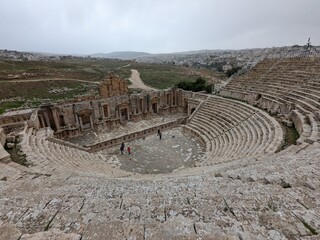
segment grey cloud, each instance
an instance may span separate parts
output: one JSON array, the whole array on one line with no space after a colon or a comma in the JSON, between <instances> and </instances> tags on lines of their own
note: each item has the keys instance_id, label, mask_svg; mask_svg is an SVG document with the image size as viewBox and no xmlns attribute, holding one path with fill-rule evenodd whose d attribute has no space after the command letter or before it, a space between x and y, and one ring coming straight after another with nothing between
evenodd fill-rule
<instances>
[{"instance_id":1,"label":"grey cloud","mask_svg":"<svg viewBox=\"0 0 320 240\"><path fill-rule=\"evenodd\" d=\"M76 53L87 54L97 52L107 52L121 50L130 50L154 52L166 52L202 49L212 49L264 47L298 44L304 44L310 36L314 45L320 45L320 16L317 12L320 8L320 1L316 0L199 0L164 0L160 1L140 0L93 0L89 1L81 0L51 0L47 1L39 0L0 0L0 48L14 49L28 51L37 51L63 53Z\"/></svg>"}]
</instances>

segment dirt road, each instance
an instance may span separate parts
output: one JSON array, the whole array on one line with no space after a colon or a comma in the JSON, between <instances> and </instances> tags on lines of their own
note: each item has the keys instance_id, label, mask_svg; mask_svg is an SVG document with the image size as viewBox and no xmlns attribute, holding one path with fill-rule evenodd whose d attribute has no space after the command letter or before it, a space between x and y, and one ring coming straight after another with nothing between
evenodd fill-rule
<instances>
[{"instance_id":1,"label":"dirt road","mask_svg":"<svg viewBox=\"0 0 320 240\"><path fill-rule=\"evenodd\" d=\"M74 79L54 78L51 78L47 79L22 79L4 80L0 80L0 84L2 83L6 83L10 82L11 83L30 82L50 81L76 81L86 83L96 84L100 84L101 83L97 81L93 81ZM131 69L131 75L129 79L130 80L132 84L128 87L131 88L133 88L145 90L149 91L150 90L157 90L157 89L147 86L144 84L140 77L140 73L135 69ZM122 67L127 67L128 65L124 66Z\"/></svg>"},{"instance_id":2,"label":"dirt road","mask_svg":"<svg viewBox=\"0 0 320 240\"><path fill-rule=\"evenodd\" d=\"M136 88L145 90L149 91L147 90L156 90L156 89L145 85L141 79L140 77L140 73L135 69L131 69L131 77L129 79L131 82L133 84L128 87L131 88Z\"/></svg>"}]
</instances>

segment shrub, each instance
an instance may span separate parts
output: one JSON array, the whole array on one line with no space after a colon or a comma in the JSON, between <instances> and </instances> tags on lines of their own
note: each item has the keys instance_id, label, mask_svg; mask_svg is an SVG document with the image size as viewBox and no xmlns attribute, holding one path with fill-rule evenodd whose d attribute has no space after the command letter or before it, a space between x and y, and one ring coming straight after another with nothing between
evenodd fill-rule
<instances>
[{"instance_id":1,"label":"shrub","mask_svg":"<svg viewBox=\"0 0 320 240\"><path fill-rule=\"evenodd\" d=\"M229 70L227 70L226 74L229 78L231 76L239 70L242 68L240 67L237 67L233 68Z\"/></svg>"},{"instance_id":2,"label":"shrub","mask_svg":"<svg viewBox=\"0 0 320 240\"><path fill-rule=\"evenodd\" d=\"M212 93L212 85L207 85L205 80L200 77L193 82L185 81L181 81L176 84L177 87L188 91L195 91L193 92L205 91L208 93Z\"/></svg>"}]
</instances>

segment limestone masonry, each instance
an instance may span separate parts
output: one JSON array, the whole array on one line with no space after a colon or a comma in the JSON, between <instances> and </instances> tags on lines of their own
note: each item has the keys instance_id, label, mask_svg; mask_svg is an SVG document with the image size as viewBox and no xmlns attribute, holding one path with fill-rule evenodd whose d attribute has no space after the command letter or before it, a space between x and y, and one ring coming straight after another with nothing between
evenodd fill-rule
<instances>
[{"instance_id":1,"label":"limestone masonry","mask_svg":"<svg viewBox=\"0 0 320 240\"><path fill-rule=\"evenodd\" d=\"M103 81L102 82L100 86L100 94L101 98L107 98L115 96L127 95L128 93L128 85L126 81L122 80L118 77L113 75L110 75L108 78Z\"/></svg>"},{"instance_id":2,"label":"limestone masonry","mask_svg":"<svg viewBox=\"0 0 320 240\"><path fill-rule=\"evenodd\" d=\"M216 95L187 92L180 89L157 91L144 91L138 94L129 94L126 82L112 75L100 84L100 98L75 99L67 102L42 105L35 109L20 109L4 113L0 117L0 239L232 239L319 239L320 225L320 133L320 58L314 56L302 57L264 59L249 71L216 88ZM120 154L119 147L122 142L131 147L132 153ZM288 131L296 131L298 135L295 144L289 144ZM157 134L159 129L162 133L162 140Z\"/></svg>"}]
</instances>

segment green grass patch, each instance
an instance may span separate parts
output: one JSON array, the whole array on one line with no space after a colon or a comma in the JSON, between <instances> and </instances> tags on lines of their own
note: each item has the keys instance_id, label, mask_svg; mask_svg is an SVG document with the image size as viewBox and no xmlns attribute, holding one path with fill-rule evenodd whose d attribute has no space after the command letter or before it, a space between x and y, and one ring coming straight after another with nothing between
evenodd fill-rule
<instances>
[{"instance_id":1,"label":"green grass patch","mask_svg":"<svg viewBox=\"0 0 320 240\"><path fill-rule=\"evenodd\" d=\"M16 97L20 97L27 100L32 101L35 99L51 99L55 100L60 99L69 99L79 95L87 95L93 92L98 92L98 85L96 84L84 83L76 81L68 80L56 80L52 81L48 81L26 82L20 82L14 83L6 82L0 83L0 90L1 98L8 99Z\"/></svg>"},{"instance_id":2,"label":"green grass patch","mask_svg":"<svg viewBox=\"0 0 320 240\"><path fill-rule=\"evenodd\" d=\"M25 103L22 101L16 101L12 102L8 102L0 103L0 114L4 113L6 111L4 110L18 108L22 106Z\"/></svg>"},{"instance_id":3,"label":"green grass patch","mask_svg":"<svg viewBox=\"0 0 320 240\"><path fill-rule=\"evenodd\" d=\"M82 80L90 80L99 81L103 79L109 72L119 73L120 76L126 77L130 76L130 70L124 71L120 68L134 62L130 61L126 61L105 59L90 59L85 58L81 59L66 59L62 60L42 61L0 61L0 80L8 79L8 75L22 75L18 77L21 79L39 78L40 77L57 78L61 77L77 79ZM32 74L36 74L36 76L30 76L24 77L24 73Z\"/></svg>"},{"instance_id":4,"label":"green grass patch","mask_svg":"<svg viewBox=\"0 0 320 240\"><path fill-rule=\"evenodd\" d=\"M128 69L135 69L139 71L142 81L147 85L160 89L164 89L169 88L177 84L178 82L185 81L189 82L194 81L200 76L200 73L195 70L186 67L173 65L163 64L158 64L136 63L132 63ZM203 78L209 78L212 76L206 76ZM122 71L126 70L124 68Z\"/></svg>"}]
</instances>

